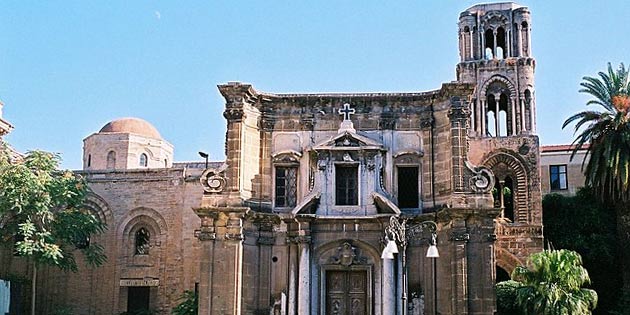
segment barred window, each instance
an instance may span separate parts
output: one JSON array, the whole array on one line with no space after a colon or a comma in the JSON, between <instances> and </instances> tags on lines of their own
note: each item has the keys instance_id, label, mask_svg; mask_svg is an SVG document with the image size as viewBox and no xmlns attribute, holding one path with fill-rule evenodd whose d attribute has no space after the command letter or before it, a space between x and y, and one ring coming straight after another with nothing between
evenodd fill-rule
<instances>
[{"instance_id":1,"label":"barred window","mask_svg":"<svg viewBox=\"0 0 630 315\"><path fill-rule=\"evenodd\" d=\"M357 191L358 171L358 167L353 165L337 165L335 171L336 199L336 205L358 205Z\"/></svg>"},{"instance_id":2,"label":"barred window","mask_svg":"<svg viewBox=\"0 0 630 315\"><path fill-rule=\"evenodd\" d=\"M565 190L568 188L567 181L567 174L566 165L551 165L549 171L550 169L550 185L552 190Z\"/></svg>"},{"instance_id":3,"label":"barred window","mask_svg":"<svg viewBox=\"0 0 630 315\"><path fill-rule=\"evenodd\" d=\"M293 207L296 205L297 195L297 167L276 167L275 180L275 207Z\"/></svg>"},{"instance_id":4,"label":"barred window","mask_svg":"<svg viewBox=\"0 0 630 315\"><path fill-rule=\"evenodd\" d=\"M135 254L138 255L148 255L149 253L150 241L150 234L148 230L143 227L142 226L135 234Z\"/></svg>"}]
</instances>

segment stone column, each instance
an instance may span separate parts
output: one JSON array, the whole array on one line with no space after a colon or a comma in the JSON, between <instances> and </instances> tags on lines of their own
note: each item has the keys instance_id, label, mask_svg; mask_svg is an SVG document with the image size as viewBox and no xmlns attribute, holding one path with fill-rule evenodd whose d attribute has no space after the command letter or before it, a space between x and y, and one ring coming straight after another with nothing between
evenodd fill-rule
<instances>
[{"instance_id":1,"label":"stone column","mask_svg":"<svg viewBox=\"0 0 630 315\"><path fill-rule=\"evenodd\" d=\"M531 134L535 134L536 130L535 125L535 114L534 107L535 107L533 103L534 103L534 99L532 96L532 100L531 98L529 106L530 116L530 128Z\"/></svg>"},{"instance_id":2,"label":"stone column","mask_svg":"<svg viewBox=\"0 0 630 315\"><path fill-rule=\"evenodd\" d=\"M493 30L493 39L494 37L493 46L493 59L497 59L497 34L496 30Z\"/></svg>"},{"instance_id":3,"label":"stone column","mask_svg":"<svg viewBox=\"0 0 630 315\"><path fill-rule=\"evenodd\" d=\"M522 33L521 28L522 28L520 24L517 24L517 45L516 56L519 57L522 55Z\"/></svg>"},{"instance_id":4,"label":"stone column","mask_svg":"<svg viewBox=\"0 0 630 315\"><path fill-rule=\"evenodd\" d=\"M217 217L208 215L206 216L201 216L202 222L200 231L195 236L200 240L201 244L200 271L199 296L198 314L203 315L211 314L212 300L212 289L214 270L213 271L214 252L214 248L216 236L214 224L214 219Z\"/></svg>"},{"instance_id":5,"label":"stone column","mask_svg":"<svg viewBox=\"0 0 630 315\"><path fill-rule=\"evenodd\" d=\"M395 292L395 277L393 268L394 266L394 260L390 259L382 259L382 272L383 276L382 279L383 283L382 290L382 314L395 314L396 297Z\"/></svg>"},{"instance_id":6,"label":"stone column","mask_svg":"<svg viewBox=\"0 0 630 315\"><path fill-rule=\"evenodd\" d=\"M499 137L500 135L500 123L499 114L500 106L499 108L500 98L500 94L495 94L495 131L496 135L494 136Z\"/></svg>"},{"instance_id":7,"label":"stone column","mask_svg":"<svg viewBox=\"0 0 630 315\"><path fill-rule=\"evenodd\" d=\"M488 104L488 101L484 98L481 102L481 110L480 108L481 114L481 136L485 138L488 134L486 127L487 122L486 122L488 118L486 108Z\"/></svg>"},{"instance_id":8,"label":"stone column","mask_svg":"<svg viewBox=\"0 0 630 315\"><path fill-rule=\"evenodd\" d=\"M208 207L195 210L202 220L202 229L199 235L200 239L211 240L208 244L204 244L204 255L209 253L210 257L201 257L201 282L200 287L202 295L207 292L208 296L200 296L200 314L209 315L241 315L242 295L243 247L243 217L248 208L238 207ZM209 227L209 221L216 234Z\"/></svg>"},{"instance_id":9,"label":"stone column","mask_svg":"<svg viewBox=\"0 0 630 315\"><path fill-rule=\"evenodd\" d=\"M481 59L486 59L485 48L485 31L483 31L483 28L480 28L480 33L481 41Z\"/></svg>"},{"instance_id":10,"label":"stone column","mask_svg":"<svg viewBox=\"0 0 630 315\"><path fill-rule=\"evenodd\" d=\"M511 29L507 29L506 34L507 52L506 53L505 57L511 57L512 46L512 42Z\"/></svg>"},{"instance_id":11,"label":"stone column","mask_svg":"<svg viewBox=\"0 0 630 315\"><path fill-rule=\"evenodd\" d=\"M527 129L526 126L525 113L525 109L524 100L521 96L521 98L519 98L520 110L521 132L522 134L526 133Z\"/></svg>"},{"instance_id":12,"label":"stone column","mask_svg":"<svg viewBox=\"0 0 630 315\"><path fill-rule=\"evenodd\" d=\"M472 29L470 30L469 31L469 46L470 44L469 51L469 60L473 60L474 58L473 40L473 33Z\"/></svg>"},{"instance_id":13,"label":"stone column","mask_svg":"<svg viewBox=\"0 0 630 315\"><path fill-rule=\"evenodd\" d=\"M476 126L475 116L476 114L475 109L476 103L475 101L471 101L469 105L470 115L470 119L469 117L470 122L470 126L468 127L472 130L475 130Z\"/></svg>"},{"instance_id":14,"label":"stone column","mask_svg":"<svg viewBox=\"0 0 630 315\"><path fill-rule=\"evenodd\" d=\"M529 23L528 26L526 30L525 30L527 38L527 55L528 57L531 56L531 38L530 34Z\"/></svg>"},{"instance_id":15,"label":"stone column","mask_svg":"<svg viewBox=\"0 0 630 315\"><path fill-rule=\"evenodd\" d=\"M289 277L288 300L288 315L295 315L297 308L297 272L297 245L293 243L289 245Z\"/></svg>"},{"instance_id":16,"label":"stone column","mask_svg":"<svg viewBox=\"0 0 630 315\"><path fill-rule=\"evenodd\" d=\"M299 244L300 251L299 262L299 268L298 275L299 273L298 288L298 315L308 315L310 306L310 243L307 241L301 241Z\"/></svg>"},{"instance_id":17,"label":"stone column","mask_svg":"<svg viewBox=\"0 0 630 315\"><path fill-rule=\"evenodd\" d=\"M516 102L515 98L510 98L510 102L509 106L511 113L511 119L512 131L512 135L516 135L517 134L516 129Z\"/></svg>"},{"instance_id":18,"label":"stone column","mask_svg":"<svg viewBox=\"0 0 630 315\"><path fill-rule=\"evenodd\" d=\"M469 313L468 300L468 266L467 243L470 237L467 231L466 222L461 219L455 219L453 222L453 230L451 234L452 248L452 257L451 269L450 271L453 276L453 284L452 298L453 314L466 315ZM439 304L444 303L447 301L442 300Z\"/></svg>"}]
</instances>

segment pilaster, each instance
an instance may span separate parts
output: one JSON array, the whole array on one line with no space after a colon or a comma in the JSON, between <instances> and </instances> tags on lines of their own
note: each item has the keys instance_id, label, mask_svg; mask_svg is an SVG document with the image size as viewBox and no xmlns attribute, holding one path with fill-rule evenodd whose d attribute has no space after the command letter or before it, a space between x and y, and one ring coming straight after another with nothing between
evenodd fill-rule
<instances>
[{"instance_id":1,"label":"pilaster","mask_svg":"<svg viewBox=\"0 0 630 315\"><path fill-rule=\"evenodd\" d=\"M248 208L238 207L212 208L208 207L195 209L197 215L201 218L202 224L198 237L202 244L201 271L201 278L209 282L200 286L200 297L199 314L210 315L240 315L242 306L243 233L243 219Z\"/></svg>"}]
</instances>

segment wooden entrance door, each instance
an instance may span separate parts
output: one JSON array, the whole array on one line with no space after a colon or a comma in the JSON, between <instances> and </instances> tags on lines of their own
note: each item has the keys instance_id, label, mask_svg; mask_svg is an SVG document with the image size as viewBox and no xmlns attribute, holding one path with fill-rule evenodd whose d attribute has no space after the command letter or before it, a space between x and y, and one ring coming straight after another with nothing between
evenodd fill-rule
<instances>
[{"instance_id":1,"label":"wooden entrance door","mask_svg":"<svg viewBox=\"0 0 630 315\"><path fill-rule=\"evenodd\" d=\"M368 315L367 312L367 271L350 271L330 270L326 272L326 315Z\"/></svg>"}]
</instances>

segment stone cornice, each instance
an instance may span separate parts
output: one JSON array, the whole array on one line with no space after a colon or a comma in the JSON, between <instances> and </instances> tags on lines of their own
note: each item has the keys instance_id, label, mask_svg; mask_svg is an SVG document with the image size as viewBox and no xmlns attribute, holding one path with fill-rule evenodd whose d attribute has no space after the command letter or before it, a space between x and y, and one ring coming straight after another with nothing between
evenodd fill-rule
<instances>
[{"instance_id":1,"label":"stone cornice","mask_svg":"<svg viewBox=\"0 0 630 315\"><path fill-rule=\"evenodd\" d=\"M13 128L13 126L7 121L1 118L0 119L0 136L2 136L8 134Z\"/></svg>"},{"instance_id":2,"label":"stone cornice","mask_svg":"<svg viewBox=\"0 0 630 315\"><path fill-rule=\"evenodd\" d=\"M226 84L218 85L219 90L228 103L243 101L252 104L258 99L262 103L285 100L303 101L307 100L330 99L377 100L381 99L385 100L398 99L405 101L429 101L433 99L441 98L446 95L471 95L474 89L474 85L472 84L455 82L445 83L439 89L423 92L381 92L349 93L321 92L323 93L275 93L263 92L255 90L251 84L236 82L230 82Z\"/></svg>"}]
</instances>

